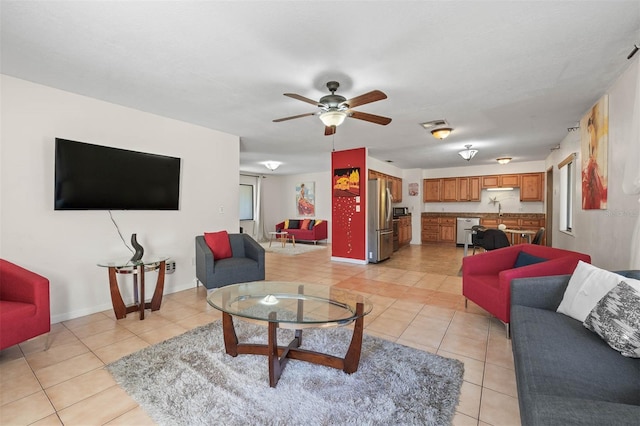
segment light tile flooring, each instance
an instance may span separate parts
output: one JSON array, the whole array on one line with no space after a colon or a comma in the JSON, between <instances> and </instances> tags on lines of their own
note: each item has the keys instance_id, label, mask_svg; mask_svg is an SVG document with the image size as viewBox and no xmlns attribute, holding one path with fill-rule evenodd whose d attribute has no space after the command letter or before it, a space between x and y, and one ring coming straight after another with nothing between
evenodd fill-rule
<instances>
[{"instance_id":1,"label":"light tile flooring","mask_svg":"<svg viewBox=\"0 0 640 426\"><path fill-rule=\"evenodd\" d=\"M366 333L464 362L465 372L460 401L454 421L455 425L520 425L511 343L506 337L503 325L472 304L465 311L459 274L463 249L447 245L405 246L389 260L379 264L359 265L330 261L330 248L296 256L290 256L267 253L267 280L301 281L351 289L369 295L374 304L374 310L365 318ZM103 366L127 354L220 318L219 312L207 306L205 289L201 286L165 296L160 311L147 314L144 321L139 321L135 313L118 322L110 310L52 325L50 350L44 351L45 335L0 352L0 425L85 425L89 424L128 425L153 424L152 420L114 381Z\"/></svg>"}]
</instances>

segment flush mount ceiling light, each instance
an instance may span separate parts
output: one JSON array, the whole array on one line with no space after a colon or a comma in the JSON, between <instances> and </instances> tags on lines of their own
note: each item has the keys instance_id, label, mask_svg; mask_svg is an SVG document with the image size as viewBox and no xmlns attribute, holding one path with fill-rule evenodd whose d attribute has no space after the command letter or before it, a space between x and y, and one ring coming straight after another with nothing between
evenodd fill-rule
<instances>
[{"instance_id":1,"label":"flush mount ceiling light","mask_svg":"<svg viewBox=\"0 0 640 426\"><path fill-rule=\"evenodd\" d=\"M476 150L470 149L472 145L468 144L469 145L465 145L466 150L460 151L459 154L464 160L469 161L479 152Z\"/></svg>"},{"instance_id":2,"label":"flush mount ceiling light","mask_svg":"<svg viewBox=\"0 0 640 426\"><path fill-rule=\"evenodd\" d=\"M510 157L501 157L496 159L499 164L503 165L508 163L513 159Z\"/></svg>"},{"instance_id":3,"label":"flush mount ceiling light","mask_svg":"<svg viewBox=\"0 0 640 426\"><path fill-rule=\"evenodd\" d=\"M449 136L452 131L452 128L439 128L431 131L431 134L436 138L442 140Z\"/></svg>"},{"instance_id":4,"label":"flush mount ceiling light","mask_svg":"<svg viewBox=\"0 0 640 426\"><path fill-rule=\"evenodd\" d=\"M276 161L267 161L262 163L266 168L272 171L274 171L283 163Z\"/></svg>"},{"instance_id":5,"label":"flush mount ceiling light","mask_svg":"<svg viewBox=\"0 0 640 426\"><path fill-rule=\"evenodd\" d=\"M336 110L330 110L321 114L320 115L320 119L326 127L336 127L342 124L347 116L347 112Z\"/></svg>"}]
</instances>

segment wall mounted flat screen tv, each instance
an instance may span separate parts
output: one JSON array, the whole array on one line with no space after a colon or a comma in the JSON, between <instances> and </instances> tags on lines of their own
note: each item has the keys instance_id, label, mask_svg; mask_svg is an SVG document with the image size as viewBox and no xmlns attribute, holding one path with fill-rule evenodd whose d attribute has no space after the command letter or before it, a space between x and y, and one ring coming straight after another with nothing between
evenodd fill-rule
<instances>
[{"instance_id":1,"label":"wall mounted flat screen tv","mask_svg":"<svg viewBox=\"0 0 640 426\"><path fill-rule=\"evenodd\" d=\"M56 138L55 143L55 210L179 210L180 167L181 163L180 158L128 150Z\"/></svg>"}]
</instances>

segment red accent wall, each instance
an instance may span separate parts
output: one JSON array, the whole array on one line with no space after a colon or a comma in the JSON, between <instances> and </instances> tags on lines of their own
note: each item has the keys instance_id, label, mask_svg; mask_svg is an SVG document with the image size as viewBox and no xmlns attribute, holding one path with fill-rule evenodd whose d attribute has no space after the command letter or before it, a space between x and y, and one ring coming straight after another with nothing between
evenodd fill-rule
<instances>
[{"instance_id":1,"label":"red accent wall","mask_svg":"<svg viewBox=\"0 0 640 426\"><path fill-rule=\"evenodd\" d=\"M353 150L337 151L332 152L332 219L331 223L332 229L332 257L338 257L366 261L366 200L367 178L368 173L366 162L367 155L366 148L358 148ZM354 195L358 190L354 182L351 182L349 187L343 180L337 183L340 179L336 174L336 170L354 169L359 168L359 196Z\"/></svg>"}]
</instances>

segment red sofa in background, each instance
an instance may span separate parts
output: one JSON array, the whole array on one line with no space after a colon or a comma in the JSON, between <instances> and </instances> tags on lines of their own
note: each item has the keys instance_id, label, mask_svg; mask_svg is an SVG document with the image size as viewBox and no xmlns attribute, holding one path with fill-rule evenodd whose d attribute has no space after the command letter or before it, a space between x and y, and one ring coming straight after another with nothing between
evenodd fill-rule
<instances>
[{"instance_id":1,"label":"red sofa in background","mask_svg":"<svg viewBox=\"0 0 640 426\"><path fill-rule=\"evenodd\" d=\"M462 273L463 283L463 293L466 305L467 299L472 301L506 324L509 335L510 312L510 284L513 279L522 278L571 274L576 267L579 260L590 264L591 260L590 255L561 249L531 244L520 244L465 257L463 259ZM521 259L531 256L547 260L541 262L513 268L521 252Z\"/></svg>"},{"instance_id":2,"label":"red sofa in background","mask_svg":"<svg viewBox=\"0 0 640 426\"><path fill-rule=\"evenodd\" d=\"M50 314L49 283L48 279L5 260L0 259L0 350L4 349L50 331Z\"/></svg>"},{"instance_id":3,"label":"red sofa in background","mask_svg":"<svg viewBox=\"0 0 640 426\"><path fill-rule=\"evenodd\" d=\"M310 219L310 221L314 221L314 226L311 230L307 229L301 229L304 219L289 219L275 225L276 232L286 231L290 234L294 236L296 241L313 241L315 245L319 240L326 240L328 237L328 227L326 220L316 219Z\"/></svg>"}]
</instances>

